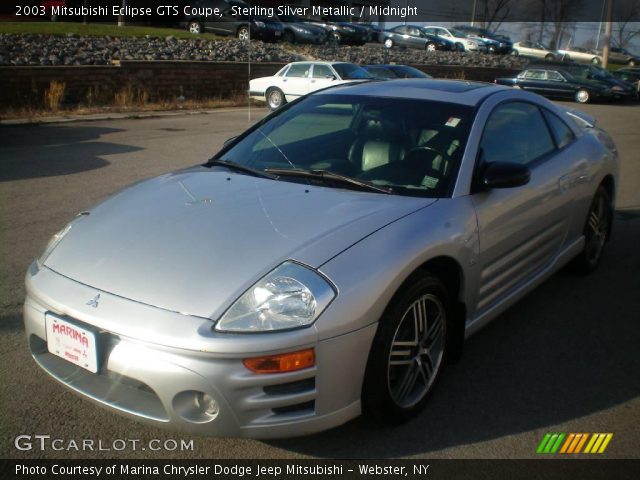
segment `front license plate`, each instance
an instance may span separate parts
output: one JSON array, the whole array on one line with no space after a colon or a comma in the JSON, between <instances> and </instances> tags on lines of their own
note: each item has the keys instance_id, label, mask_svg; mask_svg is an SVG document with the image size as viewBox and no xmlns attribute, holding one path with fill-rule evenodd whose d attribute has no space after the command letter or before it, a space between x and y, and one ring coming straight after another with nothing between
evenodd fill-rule
<instances>
[{"instance_id":1,"label":"front license plate","mask_svg":"<svg viewBox=\"0 0 640 480\"><path fill-rule=\"evenodd\" d=\"M46 315L47 344L49 352L72 363L97 374L98 369L96 341L96 334L86 329L80 327L74 324L51 315Z\"/></svg>"}]
</instances>

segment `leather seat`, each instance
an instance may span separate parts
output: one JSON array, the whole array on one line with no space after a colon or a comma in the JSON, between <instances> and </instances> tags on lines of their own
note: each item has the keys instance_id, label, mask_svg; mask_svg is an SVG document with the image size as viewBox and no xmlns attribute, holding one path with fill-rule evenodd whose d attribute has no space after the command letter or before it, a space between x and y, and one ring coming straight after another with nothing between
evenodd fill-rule
<instances>
[{"instance_id":1,"label":"leather seat","mask_svg":"<svg viewBox=\"0 0 640 480\"><path fill-rule=\"evenodd\" d=\"M392 121L371 118L365 121L350 149L348 155L349 160L359 171L364 172L389 163L398 161L402 159L406 150L406 139L401 129Z\"/></svg>"}]
</instances>

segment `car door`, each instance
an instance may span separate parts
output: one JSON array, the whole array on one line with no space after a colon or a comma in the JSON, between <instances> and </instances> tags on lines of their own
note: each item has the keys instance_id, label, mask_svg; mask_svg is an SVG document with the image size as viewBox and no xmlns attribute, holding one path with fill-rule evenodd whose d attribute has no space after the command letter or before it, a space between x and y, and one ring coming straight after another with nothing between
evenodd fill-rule
<instances>
[{"instance_id":1,"label":"car door","mask_svg":"<svg viewBox=\"0 0 640 480\"><path fill-rule=\"evenodd\" d=\"M310 84L310 76L312 65L311 63L296 63L291 65L282 80L282 89L288 101L291 101L309 92Z\"/></svg>"},{"instance_id":2,"label":"car door","mask_svg":"<svg viewBox=\"0 0 640 480\"><path fill-rule=\"evenodd\" d=\"M327 87L331 85L339 78L336 73L332 70L330 66L323 64L313 64L310 83L309 91L313 91L321 89Z\"/></svg>"},{"instance_id":3,"label":"car door","mask_svg":"<svg viewBox=\"0 0 640 480\"><path fill-rule=\"evenodd\" d=\"M565 243L571 220L573 198L568 187L567 175L573 168L573 157L564 149L559 149L540 108L536 104L519 101L509 101L498 104L489 115L479 145L476 172L478 178L488 163L499 162L518 163L526 165L530 171L530 181L525 185L519 187L485 190L480 189L472 195L477 217L480 243L480 256L479 287L474 311L480 314L489 309L531 280L554 261Z\"/></svg>"},{"instance_id":4,"label":"car door","mask_svg":"<svg viewBox=\"0 0 640 480\"><path fill-rule=\"evenodd\" d=\"M393 40L396 45L404 47L408 47L411 46L411 38L408 33L408 26L400 26L393 29Z\"/></svg>"},{"instance_id":5,"label":"car door","mask_svg":"<svg viewBox=\"0 0 640 480\"><path fill-rule=\"evenodd\" d=\"M421 49L425 47L427 40L419 28L415 27L408 27L407 32L409 36L409 45L413 48L419 48Z\"/></svg>"},{"instance_id":6,"label":"car door","mask_svg":"<svg viewBox=\"0 0 640 480\"><path fill-rule=\"evenodd\" d=\"M547 78L547 87L549 94L556 97L569 98L573 98L574 94L575 88L567 82L565 78L558 72L554 70L549 70L546 72Z\"/></svg>"},{"instance_id":7,"label":"car door","mask_svg":"<svg viewBox=\"0 0 640 480\"><path fill-rule=\"evenodd\" d=\"M524 81L519 84L522 89L534 92L539 94L543 94L547 93L546 71L539 69L526 70L523 79Z\"/></svg>"}]
</instances>

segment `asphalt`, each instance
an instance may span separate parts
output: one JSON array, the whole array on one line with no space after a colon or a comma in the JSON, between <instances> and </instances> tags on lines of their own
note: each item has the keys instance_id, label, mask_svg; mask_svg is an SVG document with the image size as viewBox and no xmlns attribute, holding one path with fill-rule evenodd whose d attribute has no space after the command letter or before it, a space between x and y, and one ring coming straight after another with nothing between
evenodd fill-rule
<instances>
[{"instance_id":1,"label":"asphalt","mask_svg":"<svg viewBox=\"0 0 640 480\"><path fill-rule=\"evenodd\" d=\"M203 115L177 115L140 119L119 119L26 125L0 126L0 406L0 458L299 458L304 457L343 458L419 457L424 458L533 458L538 444L546 432L611 432L615 434L603 458L638 458L640 441L640 356L637 349L640 342L640 257L637 246L640 235L640 138L637 133L640 104L584 106L614 138L621 154L622 167L614 232L599 271L585 278L562 271L466 343L462 362L447 369L425 412L409 424L391 428L362 417L328 432L302 438L264 442L251 440L192 437L148 427L108 412L66 391L36 367L27 351L21 319L24 272L51 235L80 211L137 180L201 162L221 147L224 141L266 114L264 109L226 109ZM18 450L13 445L16 436L43 434L69 441L93 440L108 448L117 439L140 439L140 449L90 451ZM151 439L193 440L193 451L153 451L141 448Z\"/></svg>"}]
</instances>

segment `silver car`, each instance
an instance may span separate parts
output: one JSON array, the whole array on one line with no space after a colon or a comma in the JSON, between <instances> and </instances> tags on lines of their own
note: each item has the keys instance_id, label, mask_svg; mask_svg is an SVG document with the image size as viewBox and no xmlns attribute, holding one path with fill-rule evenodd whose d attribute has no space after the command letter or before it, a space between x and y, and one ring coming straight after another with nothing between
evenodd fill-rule
<instances>
[{"instance_id":1,"label":"silver car","mask_svg":"<svg viewBox=\"0 0 640 480\"><path fill-rule=\"evenodd\" d=\"M446 364L459 358L464 340L565 265L586 273L596 269L610 232L618 168L616 149L609 137L587 115L568 111L532 93L487 84L440 80L402 80L339 86L310 94L279 109L233 140L206 163L135 184L78 216L55 236L27 273L24 315L28 345L36 362L52 377L80 395L114 411L142 421L204 435L270 438L303 435L340 425L365 411L387 423L407 420L422 410Z\"/></svg>"}]
</instances>

